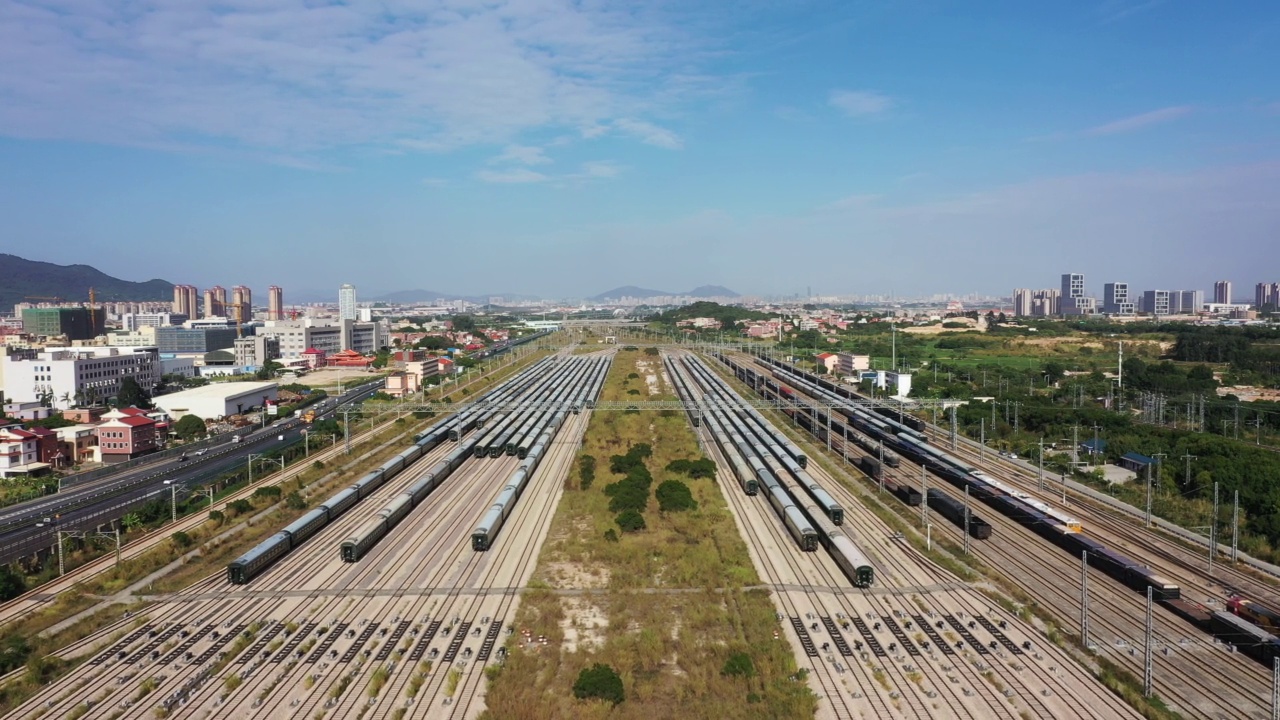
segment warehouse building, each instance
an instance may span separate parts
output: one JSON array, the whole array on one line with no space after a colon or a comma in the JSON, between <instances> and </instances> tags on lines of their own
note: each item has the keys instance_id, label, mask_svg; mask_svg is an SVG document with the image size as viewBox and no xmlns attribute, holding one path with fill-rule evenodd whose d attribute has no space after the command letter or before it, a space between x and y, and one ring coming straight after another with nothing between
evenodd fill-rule
<instances>
[{"instance_id":1,"label":"warehouse building","mask_svg":"<svg viewBox=\"0 0 1280 720\"><path fill-rule=\"evenodd\" d=\"M261 408L268 403L274 403L277 398L277 382L220 382L201 387L156 397L152 401L158 408L163 409L174 422L189 413L206 420L223 418Z\"/></svg>"}]
</instances>

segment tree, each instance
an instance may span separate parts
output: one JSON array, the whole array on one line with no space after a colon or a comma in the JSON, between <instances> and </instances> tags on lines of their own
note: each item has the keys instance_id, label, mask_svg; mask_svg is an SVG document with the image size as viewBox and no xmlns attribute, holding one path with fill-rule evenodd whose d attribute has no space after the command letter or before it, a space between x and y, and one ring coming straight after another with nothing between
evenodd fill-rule
<instances>
[{"instance_id":1,"label":"tree","mask_svg":"<svg viewBox=\"0 0 1280 720\"><path fill-rule=\"evenodd\" d=\"M117 406L121 408L134 407L148 410L151 406L149 396L132 376L125 376L121 381L120 390L117 396Z\"/></svg>"},{"instance_id":2,"label":"tree","mask_svg":"<svg viewBox=\"0 0 1280 720\"><path fill-rule=\"evenodd\" d=\"M273 360L267 360L257 371L255 374L258 380L267 380L276 376L284 366Z\"/></svg>"},{"instance_id":3,"label":"tree","mask_svg":"<svg viewBox=\"0 0 1280 720\"><path fill-rule=\"evenodd\" d=\"M26 586L25 581L21 575L13 571L10 566L6 565L0 567L0 601L7 601L23 594L26 590Z\"/></svg>"},{"instance_id":4,"label":"tree","mask_svg":"<svg viewBox=\"0 0 1280 720\"><path fill-rule=\"evenodd\" d=\"M610 666L597 663L592 667L581 671L573 687L574 696L579 699L601 699L616 705L625 701L625 690L621 679L617 672Z\"/></svg>"},{"instance_id":5,"label":"tree","mask_svg":"<svg viewBox=\"0 0 1280 720\"><path fill-rule=\"evenodd\" d=\"M637 532L647 528L643 515L637 511L632 509L623 511L616 516L615 521L624 532Z\"/></svg>"},{"instance_id":6,"label":"tree","mask_svg":"<svg viewBox=\"0 0 1280 720\"><path fill-rule=\"evenodd\" d=\"M130 512L122 517L121 522L127 532L143 525L143 518L136 512Z\"/></svg>"},{"instance_id":7,"label":"tree","mask_svg":"<svg viewBox=\"0 0 1280 720\"><path fill-rule=\"evenodd\" d=\"M170 536L173 543L177 548L182 549L189 547L193 544L193 540L188 533L181 531L177 531Z\"/></svg>"},{"instance_id":8,"label":"tree","mask_svg":"<svg viewBox=\"0 0 1280 720\"><path fill-rule=\"evenodd\" d=\"M693 499L689 488L684 482L677 480L667 480L660 484L654 493L659 503L659 507L662 512L676 512L696 509L698 503Z\"/></svg>"},{"instance_id":9,"label":"tree","mask_svg":"<svg viewBox=\"0 0 1280 720\"><path fill-rule=\"evenodd\" d=\"M454 331L461 332L473 332L476 328L475 318L471 315L464 314L454 316L451 321L451 326Z\"/></svg>"},{"instance_id":10,"label":"tree","mask_svg":"<svg viewBox=\"0 0 1280 720\"><path fill-rule=\"evenodd\" d=\"M203 437L206 433L206 426L204 421L200 418L192 414L186 414L174 424L173 430L181 440L188 441Z\"/></svg>"}]
</instances>

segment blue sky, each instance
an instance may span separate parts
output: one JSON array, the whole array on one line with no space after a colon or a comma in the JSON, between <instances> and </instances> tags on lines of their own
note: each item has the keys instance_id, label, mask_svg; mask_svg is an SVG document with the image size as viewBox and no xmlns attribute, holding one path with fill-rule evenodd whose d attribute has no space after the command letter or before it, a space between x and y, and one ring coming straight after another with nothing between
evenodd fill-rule
<instances>
[{"instance_id":1,"label":"blue sky","mask_svg":"<svg viewBox=\"0 0 1280 720\"><path fill-rule=\"evenodd\" d=\"M53 262L86 262L123 278L287 289L330 289L351 281L365 297L402 289L576 297L628 283L677 291L712 282L750 293L1007 292L1015 286L1051 287L1061 272L1084 271L1095 294L1111 279L1146 288L1210 287L1214 279L1233 279L1240 295L1280 276L1280 5L1269 2L1204 3L1185 0L1095 0L1073 3L903 1L636 3L556 0L342 3L293 0L114 2L0 0L0 251Z\"/></svg>"}]
</instances>

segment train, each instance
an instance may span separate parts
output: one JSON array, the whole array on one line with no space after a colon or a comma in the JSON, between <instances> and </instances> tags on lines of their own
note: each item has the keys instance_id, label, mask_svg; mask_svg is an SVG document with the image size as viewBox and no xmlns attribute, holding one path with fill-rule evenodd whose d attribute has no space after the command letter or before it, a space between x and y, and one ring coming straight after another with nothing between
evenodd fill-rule
<instances>
[{"instance_id":1,"label":"train","mask_svg":"<svg viewBox=\"0 0 1280 720\"><path fill-rule=\"evenodd\" d=\"M1253 601L1249 600L1238 594L1232 594L1228 600L1227 609L1233 613L1269 632L1274 633L1280 632L1280 613L1270 608Z\"/></svg>"},{"instance_id":2,"label":"train","mask_svg":"<svg viewBox=\"0 0 1280 720\"><path fill-rule=\"evenodd\" d=\"M471 406L454 416L440 420L414 436L411 446L335 495L227 565L227 576L230 583L240 585L247 584L281 558L340 517L358 502L365 499L428 452L455 435L455 431L475 425L476 406ZM415 482L406 492L413 496L415 506L464 461L466 453L456 451ZM537 380L540 371L548 367L548 361L544 360L486 393L479 401L501 399ZM344 560L355 561L395 523L387 523L384 516L381 535L375 528L368 537L358 534L352 537L361 541L339 551ZM365 529L371 529L376 523L370 520Z\"/></svg>"},{"instance_id":3,"label":"train","mask_svg":"<svg viewBox=\"0 0 1280 720\"><path fill-rule=\"evenodd\" d=\"M875 572L872 564L849 535L849 530L836 525L844 522L844 511L829 495L809 477L797 456L804 454L761 416L749 409L736 412L720 404L745 409L745 402L697 359L686 358L682 365L666 359L668 372L681 396L687 399L694 399L691 377L695 378L706 392L703 400L708 429L726 457L730 459L744 491L752 479L757 491L763 489L780 520L802 551L815 551L819 545L826 549L842 572L855 587L865 588L874 584ZM766 464L764 459L771 454L801 486L806 480L814 486L805 488L813 503L802 505Z\"/></svg>"},{"instance_id":4,"label":"train","mask_svg":"<svg viewBox=\"0 0 1280 720\"><path fill-rule=\"evenodd\" d=\"M961 489L968 488L973 496L1053 543L1077 556L1084 552L1098 569L1130 588L1144 593L1151 587L1154 599L1167 601L1181 598L1180 586L1132 559L1118 553L1086 535L1078 519L990 476L956 457L918 437L921 433L877 413L873 414L852 406L841 411L855 427L927 467L940 477ZM757 357L757 362L770 367L773 373L801 389L829 399L864 399L843 387L838 393L823 389L835 386L830 382L771 359ZM732 365L726 356L721 360Z\"/></svg>"},{"instance_id":5,"label":"train","mask_svg":"<svg viewBox=\"0 0 1280 720\"><path fill-rule=\"evenodd\" d=\"M992 529L989 523L970 512L966 518L965 506L944 493L934 489L929 489L926 494L927 506L952 522L975 539L989 539L992 533ZM966 519L968 525L966 529Z\"/></svg>"},{"instance_id":6,"label":"train","mask_svg":"<svg viewBox=\"0 0 1280 720\"><path fill-rule=\"evenodd\" d=\"M512 474L492 505L472 532L471 538L473 550L482 552L490 549L502 527L514 508L516 502L523 493L542 458L544 451L559 425L563 421L565 413L561 412L553 423L554 428L547 431L538 441L526 459L522 460L519 466Z\"/></svg>"}]
</instances>

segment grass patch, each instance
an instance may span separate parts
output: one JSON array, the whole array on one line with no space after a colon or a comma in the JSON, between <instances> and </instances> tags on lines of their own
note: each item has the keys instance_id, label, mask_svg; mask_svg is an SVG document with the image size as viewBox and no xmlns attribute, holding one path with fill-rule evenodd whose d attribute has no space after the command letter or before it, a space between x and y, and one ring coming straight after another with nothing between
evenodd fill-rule
<instances>
[{"instance_id":1,"label":"grass patch","mask_svg":"<svg viewBox=\"0 0 1280 720\"><path fill-rule=\"evenodd\" d=\"M698 462L704 455L684 416L675 412L594 412L579 455L599 458L593 484L569 483L558 507L529 592L524 595L514 624L549 642L525 645L514 635L504 667L488 687L486 717L581 717L589 705L573 697L573 685L581 672L601 663L618 669L626 699L615 711L638 717L676 717L695 702L722 717L812 717L817 700L804 684L789 679L798 671L789 646L772 638L779 626L769 592L740 589L760 582L722 493ZM624 462L615 469L603 459L621 456L644 443L652 452L641 460L657 486L670 479L685 483L695 505L682 512L663 512L651 502L638 512L645 521L645 529L619 534L605 487L623 480L635 467ZM660 394L649 395L646 375L663 375L660 358L639 348L618 352L601 393L601 401L625 400L635 388L648 400L675 399L671 386L659 380ZM590 602L608 623L575 622L578 641L574 649L565 648L567 616L564 600L549 588L598 587ZM755 672L748 677L720 673L735 652L747 656ZM701 588L705 591L686 594L637 594L643 588ZM738 492L736 484L723 491Z\"/></svg>"}]
</instances>

